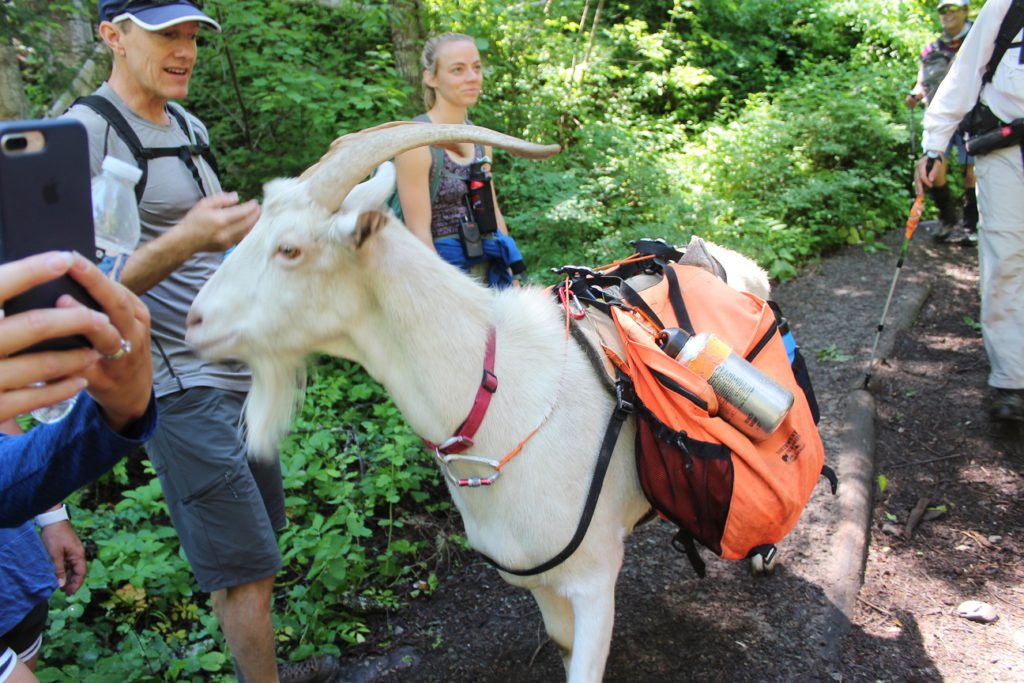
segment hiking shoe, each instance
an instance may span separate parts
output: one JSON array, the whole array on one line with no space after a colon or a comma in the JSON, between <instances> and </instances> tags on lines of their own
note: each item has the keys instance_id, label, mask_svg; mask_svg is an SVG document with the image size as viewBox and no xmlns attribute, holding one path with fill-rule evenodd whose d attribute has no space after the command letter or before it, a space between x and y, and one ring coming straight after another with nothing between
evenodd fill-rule
<instances>
[{"instance_id":1,"label":"hiking shoe","mask_svg":"<svg viewBox=\"0 0 1024 683\"><path fill-rule=\"evenodd\" d=\"M971 232L960 225L953 229L943 238L939 241L950 244L956 244L962 246L971 246L977 243L977 234Z\"/></svg>"},{"instance_id":2,"label":"hiking shoe","mask_svg":"<svg viewBox=\"0 0 1024 683\"><path fill-rule=\"evenodd\" d=\"M278 675L280 683L330 683L341 670L338 660L333 655L319 655L300 662L287 662L278 666Z\"/></svg>"},{"instance_id":3,"label":"hiking shoe","mask_svg":"<svg viewBox=\"0 0 1024 683\"><path fill-rule=\"evenodd\" d=\"M932 234L932 239L937 242L946 243L950 242L950 237L960 228L956 224L948 223L940 223Z\"/></svg>"},{"instance_id":4,"label":"hiking shoe","mask_svg":"<svg viewBox=\"0 0 1024 683\"><path fill-rule=\"evenodd\" d=\"M995 398L990 406L990 413L993 419L999 421L1024 421L1024 389L997 389L997 393Z\"/></svg>"}]
</instances>

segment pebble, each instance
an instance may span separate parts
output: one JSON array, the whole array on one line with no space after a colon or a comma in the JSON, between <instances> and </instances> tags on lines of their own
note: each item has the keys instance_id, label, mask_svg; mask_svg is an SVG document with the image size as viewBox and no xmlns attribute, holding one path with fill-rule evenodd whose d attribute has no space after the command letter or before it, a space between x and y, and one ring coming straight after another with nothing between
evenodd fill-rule
<instances>
[{"instance_id":1,"label":"pebble","mask_svg":"<svg viewBox=\"0 0 1024 683\"><path fill-rule=\"evenodd\" d=\"M969 620L981 623L991 623L997 620L999 617L993 606L987 603L975 600L968 600L960 604L957 608L958 615Z\"/></svg>"}]
</instances>

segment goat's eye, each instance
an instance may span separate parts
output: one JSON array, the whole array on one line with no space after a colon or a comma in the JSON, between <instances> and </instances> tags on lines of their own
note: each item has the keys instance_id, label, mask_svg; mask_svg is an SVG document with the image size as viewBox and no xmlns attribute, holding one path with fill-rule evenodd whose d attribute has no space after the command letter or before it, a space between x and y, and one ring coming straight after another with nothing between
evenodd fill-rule
<instances>
[{"instance_id":1,"label":"goat's eye","mask_svg":"<svg viewBox=\"0 0 1024 683\"><path fill-rule=\"evenodd\" d=\"M295 260L301 255L301 251L298 247L288 244L280 244L277 249L277 253L287 260Z\"/></svg>"}]
</instances>

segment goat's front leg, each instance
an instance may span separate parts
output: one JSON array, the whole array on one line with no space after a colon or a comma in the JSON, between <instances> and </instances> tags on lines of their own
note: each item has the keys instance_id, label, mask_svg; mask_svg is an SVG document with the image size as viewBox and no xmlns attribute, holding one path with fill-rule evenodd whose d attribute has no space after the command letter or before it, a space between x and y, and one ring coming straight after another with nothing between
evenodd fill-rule
<instances>
[{"instance_id":1,"label":"goat's front leg","mask_svg":"<svg viewBox=\"0 0 1024 683\"><path fill-rule=\"evenodd\" d=\"M567 598L557 587L543 586L532 589L532 593L540 608L547 634L559 649L569 683L588 683L601 681L608 653L614 617L614 593L615 581L613 579L599 588L600 580L588 586L574 587L570 590L575 597Z\"/></svg>"},{"instance_id":2,"label":"goat's front leg","mask_svg":"<svg viewBox=\"0 0 1024 683\"><path fill-rule=\"evenodd\" d=\"M607 577L594 577L591 582L573 587L569 596L573 617L574 629L572 649L567 661L567 683L598 683L602 681L611 641L614 619L616 572Z\"/></svg>"},{"instance_id":3,"label":"goat's front leg","mask_svg":"<svg viewBox=\"0 0 1024 683\"><path fill-rule=\"evenodd\" d=\"M553 587L549 586L539 586L531 591L540 609L543 619L546 633L559 649L567 675L568 676L571 659L574 633L573 624L573 611L571 602Z\"/></svg>"}]
</instances>

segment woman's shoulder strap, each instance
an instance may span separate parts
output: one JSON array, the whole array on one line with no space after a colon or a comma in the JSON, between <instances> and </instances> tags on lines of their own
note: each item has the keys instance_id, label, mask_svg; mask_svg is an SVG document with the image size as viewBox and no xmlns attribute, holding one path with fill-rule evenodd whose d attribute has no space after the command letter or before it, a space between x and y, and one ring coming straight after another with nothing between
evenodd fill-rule
<instances>
[{"instance_id":1,"label":"woman's shoulder strap","mask_svg":"<svg viewBox=\"0 0 1024 683\"><path fill-rule=\"evenodd\" d=\"M430 146L431 164L429 175L430 185L430 202L432 207L434 203L440 187L441 178L444 168L444 148L437 146ZM411 120L415 122L433 123L426 113L414 116Z\"/></svg>"}]
</instances>

